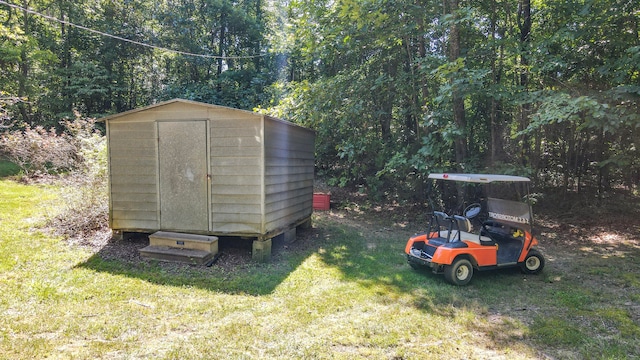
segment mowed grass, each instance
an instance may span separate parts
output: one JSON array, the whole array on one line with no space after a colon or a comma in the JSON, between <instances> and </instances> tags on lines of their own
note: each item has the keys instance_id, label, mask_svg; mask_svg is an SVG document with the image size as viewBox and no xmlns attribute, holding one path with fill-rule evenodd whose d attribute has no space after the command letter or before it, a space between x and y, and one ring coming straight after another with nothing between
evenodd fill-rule
<instances>
[{"instance_id":1,"label":"mowed grass","mask_svg":"<svg viewBox=\"0 0 640 360\"><path fill-rule=\"evenodd\" d=\"M344 221L337 212L314 215L314 229L304 237L305 246L285 250L270 264L246 264L230 270L219 267L167 267L151 261L135 265L114 259L109 260L88 249L74 246L38 231L48 206L56 201L56 187L26 186L0 179L0 358L15 359L56 358L65 359L210 359L301 359L455 359L624 358L640 356L638 319L640 252L632 243L616 249L617 256L606 257L590 248L561 267L559 254L550 254L546 270L540 276L525 276L516 271L478 273L468 287L456 287L446 284L442 276L410 269L402 253L409 232L397 226L381 227L371 223Z\"/></svg>"}]
</instances>

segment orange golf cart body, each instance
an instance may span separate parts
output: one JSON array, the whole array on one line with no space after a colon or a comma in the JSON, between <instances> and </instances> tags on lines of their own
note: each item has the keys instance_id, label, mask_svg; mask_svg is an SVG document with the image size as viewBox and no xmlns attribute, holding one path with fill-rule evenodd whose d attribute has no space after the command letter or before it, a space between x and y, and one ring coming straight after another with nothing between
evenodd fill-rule
<instances>
[{"instance_id":1,"label":"orange golf cart body","mask_svg":"<svg viewBox=\"0 0 640 360\"><path fill-rule=\"evenodd\" d=\"M460 215L449 215L443 212L434 211L431 216L428 232L411 237L406 244L405 253L409 264L414 268L430 267L434 273L443 273L447 281L456 285L465 285L470 281L474 271L486 270L510 267L520 267L524 273L537 274L543 269L545 260L542 254L533 247L539 244L532 231L532 213L529 203L495 198L487 198L484 207L478 203L472 204ZM480 174L429 174L430 179L455 181L480 184L487 184L497 182L512 182L529 183L529 178L515 176ZM482 221L478 229L472 230L471 219L481 212L486 213L486 220Z\"/></svg>"}]
</instances>

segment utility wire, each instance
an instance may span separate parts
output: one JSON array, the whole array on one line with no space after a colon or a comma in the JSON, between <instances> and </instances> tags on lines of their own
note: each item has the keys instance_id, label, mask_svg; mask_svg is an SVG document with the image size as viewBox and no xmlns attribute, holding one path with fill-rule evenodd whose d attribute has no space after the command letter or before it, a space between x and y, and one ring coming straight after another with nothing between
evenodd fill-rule
<instances>
[{"instance_id":1,"label":"utility wire","mask_svg":"<svg viewBox=\"0 0 640 360\"><path fill-rule=\"evenodd\" d=\"M155 49L182 55L189 56L212 59L251 59L266 56L265 54L242 56L219 56L202 54L198 54L176 50L166 48L141 42L125 38L96 30L80 25L75 24L65 20L60 19L26 8L0 0L0 4L6 5L12 8L16 9L54 21L59 23L74 27L96 34L141 46Z\"/></svg>"}]
</instances>

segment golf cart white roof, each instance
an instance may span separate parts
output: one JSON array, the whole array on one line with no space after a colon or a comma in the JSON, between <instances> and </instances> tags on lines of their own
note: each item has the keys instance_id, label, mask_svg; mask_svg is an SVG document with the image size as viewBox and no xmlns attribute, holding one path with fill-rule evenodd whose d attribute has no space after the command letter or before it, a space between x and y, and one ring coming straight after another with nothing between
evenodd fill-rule
<instances>
[{"instance_id":1,"label":"golf cart white roof","mask_svg":"<svg viewBox=\"0 0 640 360\"><path fill-rule=\"evenodd\" d=\"M455 181L475 183L507 182L530 182L530 178L524 177L507 175L487 174L470 174L448 173L433 173L429 174L428 178L435 179Z\"/></svg>"}]
</instances>

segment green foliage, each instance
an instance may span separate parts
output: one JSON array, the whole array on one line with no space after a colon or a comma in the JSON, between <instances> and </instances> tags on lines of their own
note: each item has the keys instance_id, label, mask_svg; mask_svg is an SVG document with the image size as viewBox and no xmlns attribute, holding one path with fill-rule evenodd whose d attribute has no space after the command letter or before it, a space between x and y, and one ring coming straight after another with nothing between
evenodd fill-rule
<instances>
[{"instance_id":1,"label":"green foliage","mask_svg":"<svg viewBox=\"0 0 640 360\"><path fill-rule=\"evenodd\" d=\"M638 58L637 10L627 2L612 1L532 2L531 29L525 28L523 8L496 1L462 3L452 11L451 2L373 1L344 1L333 2L290 2L289 9L289 62L290 84L277 86L283 99L271 112L287 116L318 131L317 153L319 173L331 183L344 186L363 186L378 193L407 194L422 190L425 174L431 171L505 171L531 175L543 183L581 190L585 186L603 190L615 183L636 186L639 170L637 160L639 119ZM455 27L460 34L460 44L454 44L447 34ZM463 116L454 122L454 103L463 105ZM450 59L447 47L460 46L460 57ZM624 29L625 35L617 36Z\"/></svg>"},{"instance_id":2,"label":"green foliage","mask_svg":"<svg viewBox=\"0 0 640 360\"><path fill-rule=\"evenodd\" d=\"M636 188L639 182L640 96L640 42L637 28L638 12L634 2L621 0L521 1L518 7L507 1L357 0L322 1L277 0L109 1L31 0L28 7L57 18L128 39L188 53L211 55L219 58L191 56L138 46L0 5L0 98L21 99L2 106L1 128L16 123L62 130L60 118L73 119L75 111L91 117L128 110L162 100L178 97L250 110L257 108L317 130L317 173L333 184L358 187L380 198L419 192L424 185L424 174L430 171L492 171L496 169L523 169L540 183L577 191L590 187L602 192L619 185Z\"/></svg>"},{"instance_id":3,"label":"green foliage","mask_svg":"<svg viewBox=\"0 0 640 360\"><path fill-rule=\"evenodd\" d=\"M179 55L104 36L13 8L0 6L0 16L6 20L0 27L0 89L8 95L23 98L28 102L9 108L11 117L31 125L54 126L59 118L73 118L73 112L78 111L84 116L94 117L127 110L172 97L181 97L248 109L269 101L263 89L273 81L274 65L269 56L252 56L265 54L269 17L264 8L268 5L262 0L248 0L238 4L230 0L181 2L163 1L77 1L61 0L53 2L36 0L27 3L31 10L101 32L140 43L196 54L225 57L226 60Z\"/></svg>"}]
</instances>

